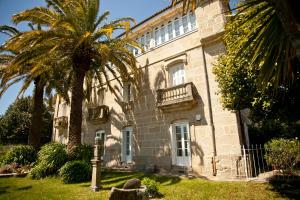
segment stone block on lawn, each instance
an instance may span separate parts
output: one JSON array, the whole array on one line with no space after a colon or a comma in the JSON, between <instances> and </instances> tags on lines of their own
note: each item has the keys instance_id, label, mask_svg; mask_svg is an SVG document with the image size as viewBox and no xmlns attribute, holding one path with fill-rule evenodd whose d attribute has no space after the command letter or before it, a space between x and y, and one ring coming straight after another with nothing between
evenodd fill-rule
<instances>
[{"instance_id":1,"label":"stone block on lawn","mask_svg":"<svg viewBox=\"0 0 300 200\"><path fill-rule=\"evenodd\" d=\"M135 178L133 179L128 180L123 186L123 189L135 189L140 187L141 185L141 180Z\"/></svg>"},{"instance_id":2,"label":"stone block on lawn","mask_svg":"<svg viewBox=\"0 0 300 200\"><path fill-rule=\"evenodd\" d=\"M109 199L110 200L147 200L149 199L147 194L146 191L146 187L144 186L140 187L142 188L134 189L123 189L112 187L111 192Z\"/></svg>"}]
</instances>

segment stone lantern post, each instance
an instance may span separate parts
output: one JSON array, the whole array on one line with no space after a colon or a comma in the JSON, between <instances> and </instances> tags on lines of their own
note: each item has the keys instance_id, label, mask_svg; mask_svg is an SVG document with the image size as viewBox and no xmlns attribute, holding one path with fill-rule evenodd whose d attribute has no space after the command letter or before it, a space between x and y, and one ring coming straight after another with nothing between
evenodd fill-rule
<instances>
[{"instance_id":1,"label":"stone lantern post","mask_svg":"<svg viewBox=\"0 0 300 200\"><path fill-rule=\"evenodd\" d=\"M100 184L101 178L101 154L103 146L101 138L97 137L95 138L94 153L94 157L91 161L92 165L92 177L91 190L95 191L99 191L100 187L101 188Z\"/></svg>"}]
</instances>

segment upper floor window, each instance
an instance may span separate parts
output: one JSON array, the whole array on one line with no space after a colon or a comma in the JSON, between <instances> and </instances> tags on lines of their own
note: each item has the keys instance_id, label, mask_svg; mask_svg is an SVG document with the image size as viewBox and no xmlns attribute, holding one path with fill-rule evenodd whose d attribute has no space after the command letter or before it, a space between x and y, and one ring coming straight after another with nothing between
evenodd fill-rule
<instances>
[{"instance_id":1,"label":"upper floor window","mask_svg":"<svg viewBox=\"0 0 300 200\"><path fill-rule=\"evenodd\" d=\"M129 82L124 82L123 87L123 95L122 93L123 97L123 102L125 103L129 103L132 99L132 90L131 83Z\"/></svg>"},{"instance_id":2,"label":"upper floor window","mask_svg":"<svg viewBox=\"0 0 300 200\"><path fill-rule=\"evenodd\" d=\"M183 64L179 64L174 66L169 69L169 77L170 83L169 83L171 87L185 83L185 75L184 68Z\"/></svg>"},{"instance_id":3,"label":"upper floor window","mask_svg":"<svg viewBox=\"0 0 300 200\"><path fill-rule=\"evenodd\" d=\"M172 22L171 21L169 22L167 28L168 26L168 40L174 39L173 38L173 31Z\"/></svg>"},{"instance_id":4,"label":"upper floor window","mask_svg":"<svg viewBox=\"0 0 300 200\"><path fill-rule=\"evenodd\" d=\"M182 17L182 21L183 31L184 33L188 32L188 24L187 15L186 15Z\"/></svg>"},{"instance_id":5,"label":"upper floor window","mask_svg":"<svg viewBox=\"0 0 300 200\"><path fill-rule=\"evenodd\" d=\"M196 18L194 12L191 12L181 17L177 17L173 20L169 21L167 24L163 24L159 27L157 27L152 31L154 32L148 32L144 35L143 35L137 40L140 44L141 47L146 51L147 51L156 46L158 46L164 43L182 35L183 34L187 33L196 29ZM136 53L134 50L134 55L138 55L142 52L140 50L136 50Z\"/></svg>"},{"instance_id":6,"label":"upper floor window","mask_svg":"<svg viewBox=\"0 0 300 200\"><path fill-rule=\"evenodd\" d=\"M180 28L179 23L179 19L175 19L174 24L175 33L175 37L178 37L180 34Z\"/></svg>"},{"instance_id":7,"label":"upper floor window","mask_svg":"<svg viewBox=\"0 0 300 200\"><path fill-rule=\"evenodd\" d=\"M151 36L149 32L146 34L145 43L145 50L151 49L150 48L150 46Z\"/></svg>"},{"instance_id":8,"label":"upper floor window","mask_svg":"<svg viewBox=\"0 0 300 200\"><path fill-rule=\"evenodd\" d=\"M156 28L154 33L155 37L155 46L156 46L160 44L159 38L160 36L158 28Z\"/></svg>"},{"instance_id":9,"label":"upper floor window","mask_svg":"<svg viewBox=\"0 0 300 200\"><path fill-rule=\"evenodd\" d=\"M165 41L165 28L162 24L161 30L160 28L160 33L161 43L164 43Z\"/></svg>"},{"instance_id":10,"label":"upper floor window","mask_svg":"<svg viewBox=\"0 0 300 200\"><path fill-rule=\"evenodd\" d=\"M196 27L196 18L194 12L190 12L189 15L189 19L191 24L191 28L193 31Z\"/></svg>"}]
</instances>

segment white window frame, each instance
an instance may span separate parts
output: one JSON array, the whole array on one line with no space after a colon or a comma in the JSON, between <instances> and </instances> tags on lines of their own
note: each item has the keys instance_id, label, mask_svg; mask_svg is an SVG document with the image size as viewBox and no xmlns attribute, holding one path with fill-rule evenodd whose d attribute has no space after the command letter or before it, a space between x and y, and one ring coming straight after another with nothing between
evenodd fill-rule
<instances>
[{"instance_id":1,"label":"white window frame","mask_svg":"<svg viewBox=\"0 0 300 200\"><path fill-rule=\"evenodd\" d=\"M172 21L169 21L166 27L167 27L167 31L168 39L167 38L168 41L173 39L174 37L174 32L173 25ZM172 37L170 39L170 35L171 33ZM170 26L170 30L169 28Z\"/></svg>"},{"instance_id":2,"label":"white window frame","mask_svg":"<svg viewBox=\"0 0 300 200\"><path fill-rule=\"evenodd\" d=\"M105 155L105 149L106 135L105 130L99 129L101 130L97 130L95 133L95 138L101 138L99 139L103 140L103 148L102 146L103 150L103 155L101 155L101 160L103 160Z\"/></svg>"},{"instance_id":3,"label":"white window frame","mask_svg":"<svg viewBox=\"0 0 300 200\"><path fill-rule=\"evenodd\" d=\"M185 73L185 68L183 63L179 63L179 64L174 65L170 67L169 68L169 87L173 87L178 85L183 84L186 82ZM177 79L176 82L178 83L174 83L175 79ZM178 77L174 77L174 75L176 76Z\"/></svg>"},{"instance_id":4,"label":"white window frame","mask_svg":"<svg viewBox=\"0 0 300 200\"><path fill-rule=\"evenodd\" d=\"M186 125L187 129L187 140L188 140L187 144L188 156L186 156L188 160L187 163L188 166L192 166L191 143L191 136L190 131L189 122L184 120L182 120L174 123L170 124L169 130L171 139L171 149L172 165L178 165L177 156L176 136L175 129L175 128L178 124L179 126ZM182 153L184 153L183 151Z\"/></svg>"},{"instance_id":5,"label":"white window frame","mask_svg":"<svg viewBox=\"0 0 300 200\"><path fill-rule=\"evenodd\" d=\"M122 130L122 161L128 164L128 163L132 163L133 159L133 128L131 127L127 127ZM126 134L128 131L129 133L129 155L127 155L127 151L126 147L127 149L125 142L128 142L125 140Z\"/></svg>"},{"instance_id":6,"label":"white window frame","mask_svg":"<svg viewBox=\"0 0 300 200\"><path fill-rule=\"evenodd\" d=\"M176 36L173 38L176 38L180 36L181 35L180 26L180 22L179 18L175 18L174 23L173 21L174 25L173 27L174 29L174 34L175 32L174 36ZM176 24L178 22L178 32L175 30L177 30L176 28ZM177 34L178 33L178 36Z\"/></svg>"}]
</instances>

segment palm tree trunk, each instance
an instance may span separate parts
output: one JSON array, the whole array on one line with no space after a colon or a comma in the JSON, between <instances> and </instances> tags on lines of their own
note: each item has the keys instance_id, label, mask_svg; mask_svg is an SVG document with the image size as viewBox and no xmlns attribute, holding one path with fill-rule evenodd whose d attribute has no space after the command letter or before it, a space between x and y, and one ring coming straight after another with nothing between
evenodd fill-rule
<instances>
[{"instance_id":1,"label":"palm tree trunk","mask_svg":"<svg viewBox=\"0 0 300 200\"><path fill-rule=\"evenodd\" d=\"M69 156L70 155L75 147L81 144L81 138L82 118L82 113L83 93L83 86L85 74L87 70L83 68L78 67L75 71L74 76L72 82L71 93L71 106L70 117L69 134L67 148Z\"/></svg>"},{"instance_id":2,"label":"palm tree trunk","mask_svg":"<svg viewBox=\"0 0 300 200\"><path fill-rule=\"evenodd\" d=\"M39 76L35 78L34 83L34 92L33 107L31 123L31 129L29 133L28 140L28 144L34 146L35 148L39 148L40 146L40 140L43 127L43 115L44 109L43 104L44 84L42 83L41 76L40 78Z\"/></svg>"}]
</instances>

